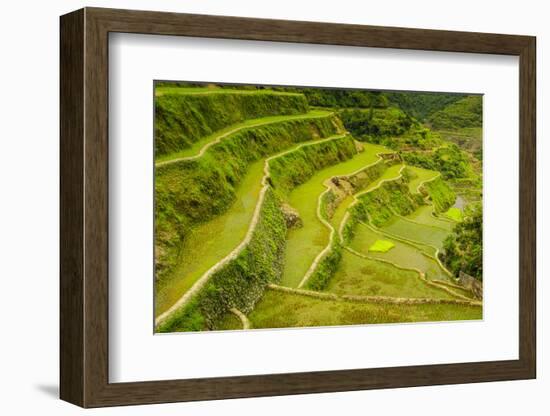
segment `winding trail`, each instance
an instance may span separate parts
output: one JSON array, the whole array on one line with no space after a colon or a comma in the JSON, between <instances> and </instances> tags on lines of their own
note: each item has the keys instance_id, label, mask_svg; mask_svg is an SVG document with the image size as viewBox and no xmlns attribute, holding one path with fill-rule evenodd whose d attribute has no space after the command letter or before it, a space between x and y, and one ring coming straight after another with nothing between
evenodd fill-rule
<instances>
[{"instance_id":1,"label":"winding trail","mask_svg":"<svg viewBox=\"0 0 550 416\"><path fill-rule=\"evenodd\" d=\"M235 308L230 308L229 311L233 314L238 318L239 318L243 326L242 330L246 330L251 328L251 325L249 320L248 319L245 314L244 314L239 310Z\"/></svg>"},{"instance_id":2,"label":"winding trail","mask_svg":"<svg viewBox=\"0 0 550 416\"><path fill-rule=\"evenodd\" d=\"M318 110L314 110L305 114L276 116L253 119L248 120L241 123L230 126L200 140L196 142L190 147L174 154L161 158L155 162L155 167L157 168L179 162L194 160L202 157L209 148L219 143L223 140L236 133L241 131L267 125L282 123L294 120L312 119L329 117L333 115L333 112Z\"/></svg>"},{"instance_id":3,"label":"winding trail","mask_svg":"<svg viewBox=\"0 0 550 416\"><path fill-rule=\"evenodd\" d=\"M360 303L410 304L452 304L474 306L478 306L482 303L468 298L459 299L415 298L383 296L348 295L340 295L328 292L322 292L297 288L293 288L272 284L268 284L268 288L275 291L305 296L322 300L341 301Z\"/></svg>"},{"instance_id":4,"label":"winding trail","mask_svg":"<svg viewBox=\"0 0 550 416\"><path fill-rule=\"evenodd\" d=\"M261 186L252 217L247 228L245 236L236 247L224 256L216 257L221 259L211 266L195 280L191 279L186 279L189 286L189 280L194 280L189 289L182 295L167 309L156 317L155 324L157 326L163 323L176 311L182 307L202 289L214 273L222 269L228 263L236 258L240 253L249 243L258 222L265 195L270 186L268 180L270 174L269 165L270 161L274 159L295 151L303 147L315 145L324 142L339 139L345 137L348 133L337 135L326 138L299 144L268 158L263 161L263 176L260 182ZM224 227L223 231L232 235L237 235L233 227ZM215 239L210 241L221 241L222 239L218 233ZM190 264L197 265L197 262L190 262ZM223 245L225 249L226 243L224 239ZM195 248L200 247L195 244Z\"/></svg>"}]
</instances>

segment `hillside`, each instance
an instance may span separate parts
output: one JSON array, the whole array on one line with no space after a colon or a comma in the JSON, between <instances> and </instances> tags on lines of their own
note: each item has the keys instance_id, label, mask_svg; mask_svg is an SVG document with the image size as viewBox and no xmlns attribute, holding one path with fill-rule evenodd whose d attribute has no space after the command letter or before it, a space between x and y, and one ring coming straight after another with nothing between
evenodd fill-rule
<instances>
[{"instance_id":1,"label":"hillside","mask_svg":"<svg viewBox=\"0 0 550 416\"><path fill-rule=\"evenodd\" d=\"M457 263L451 253L451 241L461 241L459 224L469 224L469 210L457 206L456 180L470 180L473 169L466 154L439 134L391 102L390 93L306 88L209 85L159 82L155 94L155 279L156 331L162 332L390 322L481 319L481 305L475 294L460 285L456 277L472 265ZM453 262L450 270L443 264L442 258ZM446 107L451 115L459 110ZM471 262L481 261L471 255Z\"/></svg>"}]
</instances>

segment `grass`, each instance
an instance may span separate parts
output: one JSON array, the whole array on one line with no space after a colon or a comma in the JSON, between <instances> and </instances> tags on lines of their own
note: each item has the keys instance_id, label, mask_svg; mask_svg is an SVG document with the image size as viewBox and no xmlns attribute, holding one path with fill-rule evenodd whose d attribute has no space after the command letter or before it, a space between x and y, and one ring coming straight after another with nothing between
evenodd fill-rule
<instances>
[{"instance_id":1,"label":"grass","mask_svg":"<svg viewBox=\"0 0 550 416\"><path fill-rule=\"evenodd\" d=\"M284 92L267 89L263 89L245 90L225 88L207 87L174 87L155 87L155 95L158 96L169 94L178 94L182 95L191 94L241 94L247 95L260 94L289 95L301 95L300 93Z\"/></svg>"},{"instance_id":2,"label":"grass","mask_svg":"<svg viewBox=\"0 0 550 416\"><path fill-rule=\"evenodd\" d=\"M400 172L403 166L402 164L391 165L388 169L387 168L384 172L378 179L369 184L362 192L358 193L362 195L377 189L383 181L388 181L396 179L400 177Z\"/></svg>"},{"instance_id":3,"label":"grass","mask_svg":"<svg viewBox=\"0 0 550 416\"><path fill-rule=\"evenodd\" d=\"M462 221L462 210L456 207L451 207L444 215L454 221L458 222Z\"/></svg>"},{"instance_id":4,"label":"grass","mask_svg":"<svg viewBox=\"0 0 550 416\"><path fill-rule=\"evenodd\" d=\"M482 307L443 304L404 305L388 304L365 304L317 299L304 296L267 290L253 312L248 316L253 328L278 328L368 324L441 321L466 320L482 319ZM223 327L218 329L227 329Z\"/></svg>"},{"instance_id":5,"label":"grass","mask_svg":"<svg viewBox=\"0 0 550 416\"><path fill-rule=\"evenodd\" d=\"M418 188L423 182L431 180L438 176L439 172L435 171L412 166L408 166L407 169L413 173L413 177L409 183L409 189L411 193L418 193Z\"/></svg>"},{"instance_id":6,"label":"grass","mask_svg":"<svg viewBox=\"0 0 550 416\"><path fill-rule=\"evenodd\" d=\"M243 325L239 318L237 318L234 314L230 313L227 313L216 326L216 329L223 330L238 330L243 329Z\"/></svg>"},{"instance_id":7,"label":"grass","mask_svg":"<svg viewBox=\"0 0 550 416\"><path fill-rule=\"evenodd\" d=\"M342 295L385 296L412 298L453 299L451 295L445 291L431 286L422 281L417 272L410 270L404 270L387 263L367 258L360 257L344 249L340 267L327 286L326 291Z\"/></svg>"},{"instance_id":8,"label":"grass","mask_svg":"<svg viewBox=\"0 0 550 416\"><path fill-rule=\"evenodd\" d=\"M425 255L420 247L390 238L368 226L363 224L358 224L355 236L350 245L351 248L358 252L373 258L388 261L401 267L417 269L425 273L428 279L436 279L445 280L449 279L448 275L443 271L435 259ZM380 238L383 238L395 246L390 250L385 252L371 251L370 247L377 242Z\"/></svg>"},{"instance_id":9,"label":"grass","mask_svg":"<svg viewBox=\"0 0 550 416\"><path fill-rule=\"evenodd\" d=\"M395 247L395 245L393 242L386 240L376 240L368 249L369 252L376 252L385 253Z\"/></svg>"},{"instance_id":10,"label":"grass","mask_svg":"<svg viewBox=\"0 0 550 416\"><path fill-rule=\"evenodd\" d=\"M293 287L297 287L304 275L319 252L325 248L329 241L329 229L317 218L317 202L319 197L327 188L322 184L328 179L334 176L350 174L378 160L377 153L385 148L374 145L366 145L363 151L348 161L320 170L306 182L292 190L288 196L288 203L298 211L303 221L303 227L290 230L288 234L284 270L281 284Z\"/></svg>"},{"instance_id":11,"label":"grass","mask_svg":"<svg viewBox=\"0 0 550 416\"><path fill-rule=\"evenodd\" d=\"M191 157L198 155L202 148L208 144L217 141L221 136L223 140L229 139L232 134L242 130L254 128L262 125L271 124L292 120L314 118L325 117L330 115L331 113L327 111L315 110L305 114L291 115L281 115L249 119L243 122L231 125L224 128L195 142L189 147L174 153L159 155L154 159L156 163Z\"/></svg>"}]
</instances>

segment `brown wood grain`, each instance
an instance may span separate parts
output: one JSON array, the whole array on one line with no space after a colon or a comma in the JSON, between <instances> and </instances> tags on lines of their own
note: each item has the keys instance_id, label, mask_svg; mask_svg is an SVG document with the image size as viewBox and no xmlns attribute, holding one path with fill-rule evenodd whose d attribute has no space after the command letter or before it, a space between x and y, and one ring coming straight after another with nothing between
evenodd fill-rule
<instances>
[{"instance_id":1,"label":"brown wood grain","mask_svg":"<svg viewBox=\"0 0 550 416\"><path fill-rule=\"evenodd\" d=\"M61 399L85 407L91 407L342 391L507 380L527 379L536 377L535 284L536 246L535 111L536 101L535 38L524 36L288 21L109 9L86 8L61 17L61 87L60 96L61 108L60 251ZM108 376L108 32L115 32L340 45L456 52L515 55L520 57L520 190L520 267L519 271L520 337L518 360L351 370L127 383L109 383Z\"/></svg>"}]
</instances>

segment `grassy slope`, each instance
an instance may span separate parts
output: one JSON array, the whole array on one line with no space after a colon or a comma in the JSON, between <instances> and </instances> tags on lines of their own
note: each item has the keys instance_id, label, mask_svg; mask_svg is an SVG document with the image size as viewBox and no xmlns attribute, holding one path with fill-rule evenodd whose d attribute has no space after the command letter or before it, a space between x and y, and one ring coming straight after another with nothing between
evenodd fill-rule
<instances>
[{"instance_id":1,"label":"grassy slope","mask_svg":"<svg viewBox=\"0 0 550 416\"><path fill-rule=\"evenodd\" d=\"M253 312L248 316L253 328L276 328L366 324L407 322L440 321L482 319L482 307L438 304L418 305L370 304L364 304L315 299L308 297L268 290Z\"/></svg>"},{"instance_id":2,"label":"grassy slope","mask_svg":"<svg viewBox=\"0 0 550 416\"><path fill-rule=\"evenodd\" d=\"M411 178L409 182L409 189L411 193L418 193L418 188L423 182L431 180L438 176L439 174L438 172L430 170L412 166L408 166L407 169L408 171L412 172L414 177Z\"/></svg>"},{"instance_id":3,"label":"grassy slope","mask_svg":"<svg viewBox=\"0 0 550 416\"><path fill-rule=\"evenodd\" d=\"M224 90L220 93L190 93L184 89L164 89L159 86L159 91L165 91L155 97L155 158L184 150L203 138L229 126L250 119L270 116L303 114L308 111L308 105L304 96L297 94L282 94L268 90L260 91L238 91Z\"/></svg>"},{"instance_id":4,"label":"grassy slope","mask_svg":"<svg viewBox=\"0 0 550 416\"><path fill-rule=\"evenodd\" d=\"M239 89L223 88L197 87L176 87L160 86L155 89L155 95L160 96L169 94L188 95L211 94L239 94L246 95L267 94L271 94L292 96L301 95L300 93L285 92L275 91L267 89L243 90Z\"/></svg>"},{"instance_id":5,"label":"grassy slope","mask_svg":"<svg viewBox=\"0 0 550 416\"><path fill-rule=\"evenodd\" d=\"M221 136L224 139L230 139L232 135L240 131L247 129L255 128L260 126L282 122L328 116L331 112L319 110L313 110L304 114L292 115L281 115L258 118L250 119L244 121L240 123L234 124L217 131L210 135L204 137L193 143L187 148L177 152L164 155L159 155L156 159L156 163L161 162L171 161L175 159L186 158L195 156L200 152L202 148L208 144L217 141Z\"/></svg>"},{"instance_id":6,"label":"grassy slope","mask_svg":"<svg viewBox=\"0 0 550 416\"><path fill-rule=\"evenodd\" d=\"M319 252L329 243L329 229L317 218L317 202L319 197L326 189L323 183L328 179L334 176L350 174L365 166L375 162L378 158L377 153L382 149L378 146L366 145L363 151L347 161L318 172L305 183L295 188L288 196L288 203L300 212L304 227L290 230L288 236L284 272L281 284L294 287L298 286L305 273Z\"/></svg>"}]
</instances>

